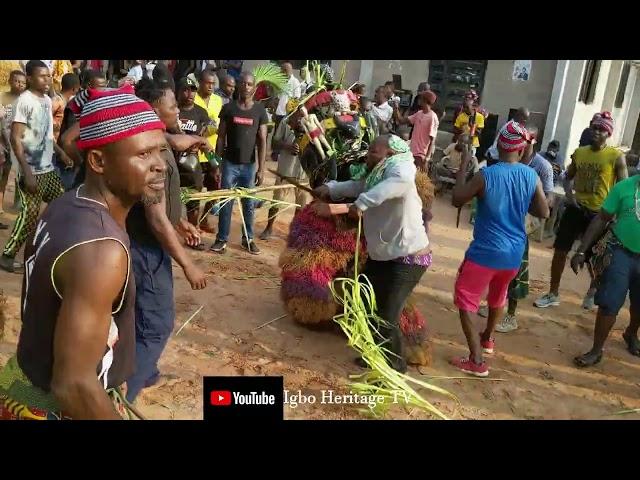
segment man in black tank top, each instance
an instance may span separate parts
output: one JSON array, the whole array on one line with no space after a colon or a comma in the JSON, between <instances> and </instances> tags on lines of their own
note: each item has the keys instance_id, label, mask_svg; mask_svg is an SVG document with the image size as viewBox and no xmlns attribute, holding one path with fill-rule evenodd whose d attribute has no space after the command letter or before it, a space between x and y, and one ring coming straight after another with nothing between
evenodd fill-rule
<instances>
[{"instance_id":1,"label":"man in black tank top","mask_svg":"<svg viewBox=\"0 0 640 480\"><path fill-rule=\"evenodd\" d=\"M86 181L77 190L68 192L51 203L40 218L35 234L28 240L25 252L25 274L21 301L22 326L16 355L0 370L0 418L11 419L120 419L125 411L114 406L113 397L122 398L117 390L133 372L135 361L134 309L135 285L130 273L129 240L125 230L125 221L131 206L142 199L145 204L159 203L163 198L166 164L160 152L165 147L164 125L146 102L135 97L131 86L108 91L91 90L80 117L80 137L77 146L83 151L86 167Z\"/></svg>"}]
</instances>

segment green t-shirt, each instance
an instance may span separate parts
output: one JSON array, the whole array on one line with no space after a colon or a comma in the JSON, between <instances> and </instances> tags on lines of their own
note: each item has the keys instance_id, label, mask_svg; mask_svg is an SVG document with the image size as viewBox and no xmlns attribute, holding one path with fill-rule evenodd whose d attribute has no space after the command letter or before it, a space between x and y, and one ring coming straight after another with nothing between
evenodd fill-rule
<instances>
[{"instance_id":1,"label":"green t-shirt","mask_svg":"<svg viewBox=\"0 0 640 480\"><path fill-rule=\"evenodd\" d=\"M617 217L613 230L615 234L625 248L635 253L640 253L640 221L636 213L636 195L636 191L639 186L640 176L633 176L618 183L612 188L602 206L603 210ZM637 207L640 210L640 203Z\"/></svg>"}]
</instances>

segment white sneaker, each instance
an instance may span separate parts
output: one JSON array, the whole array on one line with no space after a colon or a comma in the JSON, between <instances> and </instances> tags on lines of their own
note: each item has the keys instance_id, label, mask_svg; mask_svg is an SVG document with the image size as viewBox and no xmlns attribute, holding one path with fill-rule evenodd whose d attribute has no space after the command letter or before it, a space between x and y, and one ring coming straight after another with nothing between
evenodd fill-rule
<instances>
[{"instance_id":1,"label":"white sneaker","mask_svg":"<svg viewBox=\"0 0 640 480\"><path fill-rule=\"evenodd\" d=\"M593 309L594 309L595 305L594 295L590 295L588 292L584 299L583 298L582 308L589 311Z\"/></svg>"},{"instance_id":2,"label":"white sneaker","mask_svg":"<svg viewBox=\"0 0 640 480\"><path fill-rule=\"evenodd\" d=\"M552 306L559 306L560 304L559 296L551 294L552 293L548 293L534 301L534 305L539 308L546 308Z\"/></svg>"},{"instance_id":3,"label":"white sneaker","mask_svg":"<svg viewBox=\"0 0 640 480\"><path fill-rule=\"evenodd\" d=\"M500 323L496 325L495 331L502 333L507 333L518 329L518 326L516 316L514 315L507 314Z\"/></svg>"}]
</instances>

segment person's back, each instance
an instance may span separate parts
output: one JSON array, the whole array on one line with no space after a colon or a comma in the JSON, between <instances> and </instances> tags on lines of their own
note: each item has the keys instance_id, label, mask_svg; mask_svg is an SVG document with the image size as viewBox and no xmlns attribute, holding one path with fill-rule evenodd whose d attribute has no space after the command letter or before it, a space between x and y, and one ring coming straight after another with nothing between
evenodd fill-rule
<instances>
[{"instance_id":1,"label":"person's back","mask_svg":"<svg viewBox=\"0 0 640 480\"><path fill-rule=\"evenodd\" d=\"M24 308L21 313L22 325L17 353L18 364L30 382L44 392L50 391L54 358L53 347L55 329L63 293L58 290L53 275L53 269L62 255L77 246L93 242L109 240L120 243L129 257L129 239L126 232L118 226L105 205L82 196L82 187L65 194L52 202L43 213L34 235L27 243L25 249L25 272L22 294ZM109 344L105 346L105 354L100 365L96 365L98 375L106 389L121 385L132 372L134 363L134 336L133 313L136 283L129 278L120 300L113 305ZM44 395L40 400L46 404L29 403L36 407L55 410L58 406L45 403L54 399ZM34 400L13 396L14 401Z\"/></svg>"},{"instance_id":2,"label":"person's back","mask_svg":"<svg viewBox=\"0 0 640 480\"><path fill-rule=\"evenodd\" d=\"M474 228L474 237L466 256L477 264L496 269L506 269L519 268L526 242L525 218L536 188L537 174L533 169L519 163L500 162L482 170L485 184L484 195L479 198Z\"/></svg>"},{"instance_id":3,"label":"person's back","mask_svg":"<svg viewBox=\"0 0 640 480\"><path fill-rule=\"evenodd\" d=\"M543 186L543 190L546 194L552 191L554 186L554 179L553 168L550 162L543 156L539 153L536 153L530 161L528 165L530 167L538 174Z\"/></svg>"}]
</instances>

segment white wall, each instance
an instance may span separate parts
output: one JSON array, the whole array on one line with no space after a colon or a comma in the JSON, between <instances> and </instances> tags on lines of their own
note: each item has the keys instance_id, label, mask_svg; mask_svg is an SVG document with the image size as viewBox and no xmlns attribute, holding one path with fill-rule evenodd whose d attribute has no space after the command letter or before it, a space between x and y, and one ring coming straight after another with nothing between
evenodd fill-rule
<instances>
[{"instance_id":1,"label":"white wall","mask_svg":"<svg viewBox=\"0 0 640 480\"><path fill-rule=\"evenodd\" d=\"M622 71L623 61L619 60L612 60L602 104L601 107L602 111L610 111L616 120L617 116L614 111L614 105L617 92Z\"/></svg>"},{"instance_id":2,"label":"white wall","mask_svg":"<svg viewBox=\"0 0 640 480\"><path fill-rule=\"evenodd\" d=\"M635 129L638 118L638 111L633 107L637 102L634 96L640 95L640 90L636 88L637 69L632 65L630 68L622 106L616 109L614 103L619 87L624 61L616 61L619 65L619 69L617 68L614 75L612 68L609 85L612 87L613 97L610 110L615 121L615 126L614 133L612 137L612 144L626 147L630 147L633 139L633 132L631 135L631 141L627 142L626 134L627 130L632 130L635 134ZM607 109L606 104L602 110ZM607 96L611 93L607 91Z\"/></svg>"},{"instance_id":3,"label":"white wall","mask_svg":"<svg viewBox=\"0 0 640 480\"><path fill-rule=\"evenodd\" d=\"M637 124L639 120L640 112L640 76L638 73L638 68L632 65L626 92L625 95L625 103L628 103L628 109L626 114L622 136L620 143L627 146L632 146Z\"/></svg>"},{"instance_id":4,"label":"white wall","mask_svg":"<svg viewBox=\"0 0 640 480\"><path fill-rule=\"evenodd\" d=\"M332 60L331 66L334 71L335 77L336 82L339 81L341 72L344 62L347 62L346 69L343 86L346 88L350 87L354 83L359 81L360 73L360 60Z\"/></svg>"},{"instance_id":5,"label":"white wall","mask_svg":"<svg viewBox=\"0 0 640 480\"><path fill-rule=\"evenodd\" d=\"M623 105L616 109L614 105L621 77L623 60L602 60L593 102L588 105L577 100L581 88L586 60L572 60L570 61L560 61L554 87L554 91L550 110L554 111L559 102L557 120L550 116L547 122L543 144L545 145L554 138L561 142L561 152L568 161L570 155L578 146L581 133L589 124L594 114L603 111L610 111L615 121L614 133L610 141L612 145L627 147L631 146L640 113L640 79L637 68L632 66L629 75ZM561 79L563 71L560 62L564 62L568 65L563 89ZM553 127L555 122L555 132Z\"/></svg>"},{"instance_id":6,"label":"white wall","mask_svg":"<svg viewBox=\"0 0 640 480\"><path fill-rule=\"evenodd\" d=\"M557 60L533 60L529 81L512 81L513 65L514 60L489 60L487 66L483 89L481 97L482 105L491 113L500 115L498 121L499 126L507 120L510 108L528 107L531 112L540 112L547 115L554 84Z\"/></svg>"},{"instance_id":7,"label":"white wall","mask_svg":"<svg viewBox=\"0 0 640 480\"><path fill-rule=\"evenodd\" d=\"M270 61L268 60L244 60L243 66L243 70L248 71L252 71L256 66L262 64L267 63ZM297 71L296 73L295 71L296 75L297 77Z\"/></svg>"},{"instance_id":8,"label":"white wall","mask_svg":"<svg viewBox=\"0 0 640 480\"><path fill-rule=\"evenodd\" d=\"M554 85L553 97L557 97L557 119L548 118L543 140L543 149L551 140L555 139L560 142L560 154L567 160L569 154L574 151L569 146L569 140L571 133L572 121L576 107L583 72L585 64L585 60L563 60L559 62ZM551 127L555 125L555 130ZM579 139L579 135L576 143Z\"/></svg>"},{"instance_id":9,"label":"white wall","mask_svg":"<svg viewBox=\"0 0 640 480\"><path fill-rule=\"evenodd\" d=\"M570 121L570 129L568 138L564 141L568 144L568 153L570 154L578 147L581 134L584 129L588 127L594 114L602 111L602 109L612 64L612 60L602 60L593 102L589 105L578 101L578 95L582 80L582 75L586 61L577 61L583 64L577 79L578 92L573 97L566 100L575 102L575 108L573 117L567 117L567 121Z\"/></svg>"},{"instance_id":10,"label":"white wall","mask_svg":"<svg viewBox=\"0 0 640 480\"><path fill-rule=\"evenodd\" d=\"M428 80L429 64L429 60L375 60L373 63L372 85L371 93L379 86L392 79L392 74L398 74L402 76L402 85L403 89L412 90L415 94L418 84Z\"/></svg>"}]
</instances>

